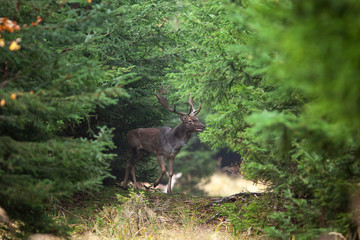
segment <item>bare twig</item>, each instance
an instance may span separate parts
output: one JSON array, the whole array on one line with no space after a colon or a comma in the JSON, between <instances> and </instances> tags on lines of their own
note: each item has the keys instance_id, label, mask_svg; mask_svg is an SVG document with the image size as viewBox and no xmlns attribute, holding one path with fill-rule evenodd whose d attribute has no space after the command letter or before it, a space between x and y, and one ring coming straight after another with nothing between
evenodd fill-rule
<instances>
[{"instance_id":1,"label":"bare twig","mask_svg":"<svg viewBox=\"0 0 360 240\"><path fill-rule=\"evenodd\" d=\"M220 212L217 213L211 217L207 220L206 219L205 224L207 224L216 218L220 215Z\"/></svg>"}]
</instances>

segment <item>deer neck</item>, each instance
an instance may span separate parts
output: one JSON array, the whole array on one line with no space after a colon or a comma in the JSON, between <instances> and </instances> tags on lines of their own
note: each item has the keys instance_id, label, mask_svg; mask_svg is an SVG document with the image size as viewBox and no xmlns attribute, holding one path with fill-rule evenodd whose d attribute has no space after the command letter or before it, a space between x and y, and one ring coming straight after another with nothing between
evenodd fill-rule
<instances>
[{"instance_id":1,"label":"deer neck","mask_svg":"<svg viewBox=\"0 0 360 240\"><path fill-rule=\"evenodd\" d=\"M189 139L192 133L185 125L182 121L181 123L174 128L172 129L171 134L172 138L175 139L177 140L175 141L181 141L185 145Z\"/></svg>"}]
</instances>

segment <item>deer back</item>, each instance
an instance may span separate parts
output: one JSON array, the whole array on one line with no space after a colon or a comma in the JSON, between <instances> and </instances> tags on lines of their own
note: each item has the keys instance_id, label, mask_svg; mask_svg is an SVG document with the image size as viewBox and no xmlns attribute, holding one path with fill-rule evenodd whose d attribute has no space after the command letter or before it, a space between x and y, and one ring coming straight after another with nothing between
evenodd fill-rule
<instances>
[{"instance_id":1,"label":"deer back","mask_svg":"<svg viewBox=\"0 0 360 240\"><path fill-rule=\"evenodd\" d=\"M160 127L158 128L140 128L132 130L127 133L127 140L130 148L134 153L139 150L144 150L148 152L153 153L157 155L170 155L173 151L169 139L171 128L167 127Z\"/></svg>"}]
</instances>

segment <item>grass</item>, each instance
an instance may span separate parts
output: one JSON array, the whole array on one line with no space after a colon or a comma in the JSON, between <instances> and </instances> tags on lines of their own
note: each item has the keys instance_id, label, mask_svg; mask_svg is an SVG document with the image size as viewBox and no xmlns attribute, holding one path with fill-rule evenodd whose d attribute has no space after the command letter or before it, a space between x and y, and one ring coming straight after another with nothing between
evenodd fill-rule
<instances>
[{"instance_id":1,"label":"grass","mask_svg":"<svg viewBox=\"0 0 360 240\"><path fill-rule=\"evenodd\" d=\"M252 200L247 198L242 198L234 204L217 206L207 204L220 198L213 198L206 196L195 196L183 194L168 195L156 190L131 190L127 191L115 186L105 186L101 191L91 193L79 193L71 198L61 202L53 203L53 207L49 211L49 215L58 222L71 228L69 239L91 239L95 240L102 239L175 239L189 239L193 240L200 239L262 239L255 234L260 232L252 228L254 224L245 224L249 222L238 214L240 210L246 214ZM2 229L0 224L0 235L12 237L19 233L16 222L11 222L11 231L7 233L8 227ZM49 234L46 238L33 238L36 239L61 239ZM255 202L252 206L259 208ZM236 207L233 212L231 207Z\"/></svg>"},{"instance_id":2,"label":"grass","mask_svg":"<svg viewBox=\"0 0 360 240\"><path fill-rule=\"evenodd\" d=\"M212 218L214 220L208 222L216 213L214 209L210 208L205 208L205 205L210 202L210 198L206 197L197 197L179 194L171 195L153 191L135 190L125 191L119 188L113 187L105 187L101 192L92 194L78 194L73 199L57 204L54 213L54 217L67 222L72 228L71 239L155 239L189 239L193 240L200 239L245 239L234 236L225 219Z\"/></svg>"}]
</instances>

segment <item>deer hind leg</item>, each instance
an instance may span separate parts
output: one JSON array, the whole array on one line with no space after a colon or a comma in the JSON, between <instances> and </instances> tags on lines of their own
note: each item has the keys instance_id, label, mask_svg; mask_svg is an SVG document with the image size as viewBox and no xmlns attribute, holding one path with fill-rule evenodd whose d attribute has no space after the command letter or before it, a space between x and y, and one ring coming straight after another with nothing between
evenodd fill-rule
<instances>
[{"instance_id":1,"label":"deer hind leg","mask_svg":"<svg viewBox=\"0 0 360 240\"><path fill-rule=\"evenodd\" d=\"M123 184L123 188L126 189L127 189L128 180L129 174L133 164L133 157L131 157L131 158L127 160L125 175Z\"/></svg>"},{"instance_id":2,"label":"deer hind leg","mask_svg":"<svg viewBox=\"0 0 360 240\"><path fill-rule=\"evenodd\" d=\"M135 150L132 157L128 160L127 159L126 169L123 186L124 189L127 189L127 185L130 172L131 173L133 181L134 187L136 189L140 188L136 180L135 170L135 166L138 160L142 158L143 154L140 150Z\"/></svg>"},{"instance_id":3,"label":"deer hind leg","mask_svg":"<svg viewBox=\"0 0 360 240\"><path fill-rule=\"evenodd\" d=\"M135 154L133 164L131 166L131 173L133 181L134 187L136 189L141 189L141 187L137 182L136 178L135 169L136 164L145 154L145 152L140 149L137 149L136 153Z\"/></svg>"},{"instance_id":4,"label":"deer hind leg","mask_svg":"<svg viewBox=\"0 0 360 240\"><path fill-rule=\"evenodd\" d=\"M131 167L131 171L134 187L135 189L139 189L141 188L137 182L135 172L135 165L134 163Z\"/></svg>"},{"instance_id":5,"label":"deer hind leg","mask_svg":"<svg viewBox=\"0 0 360 240\"><path fill-rule=\"evenodd\" d=\"M164 160L164 157L162 156L157 156L157 158L159 165L161 169L161 172L159 178L156 180L154 184L154 188L159 184L162 179L163 175L167 172L166 171Z\"/></svg>"}]
</instances>

